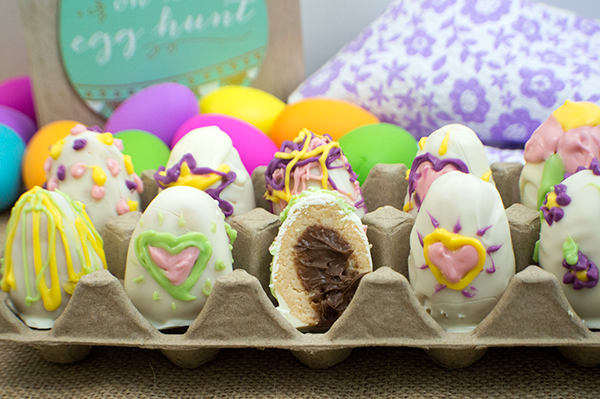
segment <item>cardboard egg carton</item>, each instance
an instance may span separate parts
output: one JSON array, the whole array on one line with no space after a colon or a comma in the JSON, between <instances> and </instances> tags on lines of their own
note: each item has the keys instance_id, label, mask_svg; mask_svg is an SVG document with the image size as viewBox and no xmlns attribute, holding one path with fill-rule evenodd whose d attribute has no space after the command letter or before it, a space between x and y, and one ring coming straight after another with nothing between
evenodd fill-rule
<instances>
[{"instance_id":1,"label":"cardboard egg carton","mask_svg":"<svg viewBox=\"0 0 600 399\"><path fill-rule=\"evenodd\" d=\"M221 348L278 348L290 350L300 361L313 368L327 368L343 360L357 347L396 346L423 348L432 359L449 368L466 367L482 357L489 346L558 346L565 356L579 365L590 366L600 364L600 334L589 330L569 305L556 278L538 267L529 265L540 227L539 214L519 204L518 179L521 169L519 164L493 164L493 177L506 205L518 271L498 304L488 316L471 333L448 333L437 324L419 303L407 279L408 242L414 219L401 210L406 192L405 167L401 165L376 165L362 187L369 212L363 218L372 247L374 272L364 277L349 307L326 333L300 333L276 309L268 287L271 256L267 250L281 226L279 219L265 210L268 205L262 198L264 183L263 168L253 174L258 207L249 213L233 218L231 224L239 233L233 248L235 272L217 280L205 306L194 322L187 329L162 332L153 327L137 310L128 298L122 286L128 242L141 214L136 212L114 218L107 225L103 233L109 270L86 275L80 280L66 309L50 330L31 330L10 310L5 292L0 294L0 339L18 342L36 347L47 360L60 363L70 363L84 358L93 346L127 346L161 350L173 363L186 368L196 367L213 359ZM146 206L157 191L149 172L144 177L148 194L141 202Z\"/></svg>"}]
</instances>

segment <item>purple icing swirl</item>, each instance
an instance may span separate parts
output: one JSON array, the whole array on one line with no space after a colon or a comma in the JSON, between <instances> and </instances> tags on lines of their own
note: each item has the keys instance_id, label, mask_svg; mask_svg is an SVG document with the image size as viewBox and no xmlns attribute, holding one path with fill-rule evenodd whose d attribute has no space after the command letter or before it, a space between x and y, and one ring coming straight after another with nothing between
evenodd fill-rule
<instances>
[{"instance_id":1,"label":"purple icing swirl","mask_svg":"<svg viewBox=\"0 0 600 399\"><path fill-rule=\"evenodd\" d=\"M597 266L592 262L582 253L578 250L578 262L574 265L568 264L566 260L563 259L562 266L570 270L565 273L563 277L563 284L572 284L572 288L575 290L580 290L584 288L592 288L596 286L598 282L599 274ZM578 278L576 272L586 271L587 281L583 281Z\"/></svg>"},{"instance_id":2,"label":"purple icing swirl","mask_svg":"<svg viewBox=\"0 0 600 399\"><path fill-rule=\"evenodd\" d=\"M168 188L170 184L177 182L180 176L181 170L181 166L183 162L187 163L191 173L195 175L217 174L222 177L220 185L216 188L209 188L204 191L217 201L223 213L226 217L232 215L234 210L232 203L220 198L221 192L229 185L235 181L236 177L235 172L231 171L227 173L221 172L208 167L197 167L195 159L191 153L186 153L177 164L167 170L164 166L160 166L154 177L160 187L164 189ZM164 176L159 173L166 171Z\"/></svg>"}]
</instances>

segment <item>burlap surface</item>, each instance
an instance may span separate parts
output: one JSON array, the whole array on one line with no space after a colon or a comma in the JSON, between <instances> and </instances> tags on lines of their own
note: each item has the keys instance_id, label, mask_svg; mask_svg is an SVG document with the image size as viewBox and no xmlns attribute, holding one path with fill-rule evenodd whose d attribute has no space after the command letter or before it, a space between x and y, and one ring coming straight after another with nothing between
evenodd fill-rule
<instances>
[{"instance_id":1,"label":"burlap surface","mask_svg":"<svg viewBox=\"0 0 600 399\"><path fill-rule=\"evenodd\" d=\"M365 397L386 398L600 398L600 367L585 368L572 364L561 355L556 348L492 348L476 363L465 369L449 370L437 365L420 349L394 348L356 348L348 359L327 370L312 370L303 365L288 351L272 349L222 349L216 359L196 369L182 369L172 364L160 352L134 348L96 347L82 362L68 365L56 365L42 360L34 348L9 342L0 342L0 389L3 397L26 398L157 398L167 397L190 398L303 398L308 397L331 398Z\"/></svg>"}]
</instances>

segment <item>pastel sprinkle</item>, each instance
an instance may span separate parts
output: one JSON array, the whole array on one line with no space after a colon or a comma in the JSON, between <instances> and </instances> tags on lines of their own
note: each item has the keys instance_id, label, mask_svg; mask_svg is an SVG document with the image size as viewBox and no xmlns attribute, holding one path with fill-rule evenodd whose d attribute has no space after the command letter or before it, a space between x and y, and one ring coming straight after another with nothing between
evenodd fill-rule
<instances>
[{"instance_id":1,"label":"pastel sprinkle","mask_svg":"<svg viewBox=\"0 0 600 399\"><path fill-rule=\"evenodd\" d=\"M153 294L152 299L155 301L160 300L158 299L162 299L161 298L158 292L156 290Z\"/></svg>"},{"instance_id":2,"label":"pastel sprinkle","mask_svg":"<svg viewBox=\"0 0 600 399\"><path fill-rule=\"evenodd\" d=\"M61 139L50 147L50 151L49 152L51 157L56 160L60 155L62 151L62 148L65 142L65 139Z\"/></svg>"},{"instance_id":3,"label":"pastel sprinkle","mask_svg":"<svg viewBox=\"0 0 600 399\"><path fill-rule=\"evenodd\" d=\"M138 202L130 199L128 199L127 202L128 208L129 206L129 211L136 211L138 208Z\"/></svg>"},{"instance_id":4,"label":"pastel sprinkle","mask_svg":"<svg viewBox=\"0 0 600 399\"><path fill-rule=\"evenodd\" d=\"M144 186L143 182L135 172L133 175L133 180L136 184L137 185L136 190L138 193L142 193L144 190Z\"/></svg>"},{"instance_id":5,"label":"pastel sprinkle","mask_svg":"<svg viewBox=\"0 0 600 399\"><path fill-rule=\"evenodd\" d=\"M43 167L46 172L49 172L51 170L52 166L52 157L49 156L44 163Z\"/></svg>"},{"instance_id":6,"label":"pastel sprinkle","mask_svg":"<svg viewBox=\"0 0 600 399\"><path fill-rule=\"evenodd\" d=\"M217 260L215 263L215 270L217 271L224 270L226 267L225 263L221 260Z\"/></svg>"},{"instance_id":7,"label":"pastel sprinkle","mask_svg":"<svg viewBox=\"0 0 600 399\"><path fill-rule=\"evenodd\" d=\"M164 221L164 216L162 212L158 211L157 212L159 224L159 226L163 226L162 225Z\"/></svg>"},{"instance_id":8,"label":"pastel sprinkle","mask_svg":"<svg viewBox=\"0 0 600 399\"><path fill-rule=\"evenodd\" d=\"M71 127L70 134L73 135L78 135L86 131L87 131L87 129L85 125L81 124L76 124L72 129Z\"/></svg>"},{"instance_id":9,"label":"pastel sprinkle","mask_svg":"<svg viewBox=\"0 0 600 399\"><path fill-rule=\"evenodd\" d=\"M64 181L66 173L65 166L61 164L57 169L57 174L58 180L63 181Z\"/></svg>"},{"instance_id":10,"label":"pastel sprinkle","mask_svg":"<svg viewBox=\"0 0 600 399\"><path fill-rule=\"evenodd\" d=\"M72 148L76 151L79 151L86 147L87 141L86 139L78 139L74 140Z\"/></svg>"},{"instance_id":11,"label":"pastel sprinkle","mask_svg":"<svg viewBox=\"0 0 600 399\"><path fill-rule=\"evenodd\" d=\"M113 137L111 133L101 133L96 136L98 140L106 145L112 145L114 141Z\"/></svg>"},{"instance_id":12,"label":"pastel sprinkle","mask_svg":"<svg viewBox=\"0 0 600 399\"><path fill-rule=\"evenodd\" d=\"M92 188L92 197L96 200L101 200L105 195L105 191L104 187L98 186L99 185L94 185Z\"/></svg>"},{"instance_id":13,"label":"pastel sprinkle","mask_svg":"<svg viewBox=\"0 0 600 399\"><path fill-rule=\"evenodd\" d=\"M207 296L209 296L212 291L212 285L210 279L207 279L202 289L203 294Z\"/></svg>"},{"instance_id":14,"label":"pastel sprinkle","mask_svg":"<svg viewBox=\"0 0 600 399\"><path fill-rule=\"evenodd\" d=\"M82 162L75 162L70 169L71 176L75 178L79 178L80 177L84 174L86 170L86 165Z\"/></svg>"},{"instance_id":15,"label":"pastel sprinkle","mask_svg":"<svg viewBox=\"0 0 600 399\"><path fill-rule=\"evenodd\" d=\"M121 139L113 138L113 141L118 150L122 152L124 148L123 143L123 141Z\"/></svg>"},{"instance_id":16,"label":"pastel sprinkle","mask_svg":"<svg viewBox=\"0 0 600 399\"><path fill-rule=\"evenodd\" d=\"M105 172L98 166L92 166L92 171L93 169L92 175L92 179L97 185L102 186L103 186L106 181L107 178Z\"/></svg>"},{"instance_id":17,"label":"pastel sprinkle","mask_svg":"<svg viewBox=\"0 0 600 399\"><path fill-rule=\"evenodd\" d=\"M123 161L125 165L126 170L128 174L133 174L134 172L131 156L127 155L123 155Z\"/></svg>"},{"instance_id":18,"label":"pastel sprinkle","mask_svg":"<svg viewBox=\"0 0 600 399\"><path fill-rule=\"evenodd\" d=\"M46 188L49 191L54 191L57 187L58 189L58 180L56 176L53 176L48 180Z\"/></svg>"},{"instance_id":19,"label":"pastel sprinkle","mask_svg":"<svg viewBox=\"0 0 600 399\"><path fill-rule=\"evenodd\" d=\"M141 276L139 276L133 279L134 282L140 284L145 282L145 278L142 274Z\"/></svg>"},{"instance_id":20,"label":"pastel sprinkle","mask_svg":"<svg viewBox=\"0 0 600 399\"><path fill-rule=\"evenodd\" d=\"M121 168L116 160L109 158L106 160L106 164L112 176L116 177L119 173L121 170Z\"/></svg>"}]
</instances>

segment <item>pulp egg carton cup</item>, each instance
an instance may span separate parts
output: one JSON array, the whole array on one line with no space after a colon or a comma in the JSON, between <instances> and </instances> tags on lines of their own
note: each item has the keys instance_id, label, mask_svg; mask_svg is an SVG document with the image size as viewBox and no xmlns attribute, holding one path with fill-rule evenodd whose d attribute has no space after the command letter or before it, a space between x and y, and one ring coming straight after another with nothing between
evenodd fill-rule
<instances>
[{"instance_id":1,"label":"pulp egg carton cup","mask_svg":"<svg viewBox=\"0 0 600 399\"><path fill-rule=\"evenodd\" d=\"M239 233L233 246L234 272L217 280L205 307L186 331L158 331L134 307L123 288L123 284L128 242L141 214L136 212L116 217L108 222L103 232L109 269L84 276L78 283L67 307L50 330L31 330L11 310L5 292L0 299L0 339L18 342L38 348L42 356L51 362L68 363L83 359L93 346L126 346L160 350L176 365L186 368L198 367L214 358L221 348L277 348L289 350L302 362L312 368L329 368L349 356L353 348L378 346L423 348L433 360L449 368L467 367L481 358L489 347L535 346L557 346L568 359L583 366L600 365L600 333L590 331L569 305L556 277L536 266L529 266L540 227L539 214L519 204L518 182L521 169L519 164L492 164L493 177L507 209L516 261L517 272L496 307L471 333L450 333L443 330L419 303L408 281L409 237L414 221L411 216L401 211L407 187L405 166L379 164L371 171L362 188L369 212L363 219L372 248L374 271L363 278L349 307L326 333L303 333L295 329L276 309L268 287L271 256L267 249L277 234L280 223L279 218L267 211L268 205L262 197L265 186L263 168L254 171L253 178L258 208L232 219L231 224ZM150 172L143 177L147 190L141 205L147 205L158 191Z\"/></svg>"}]
</instances>

